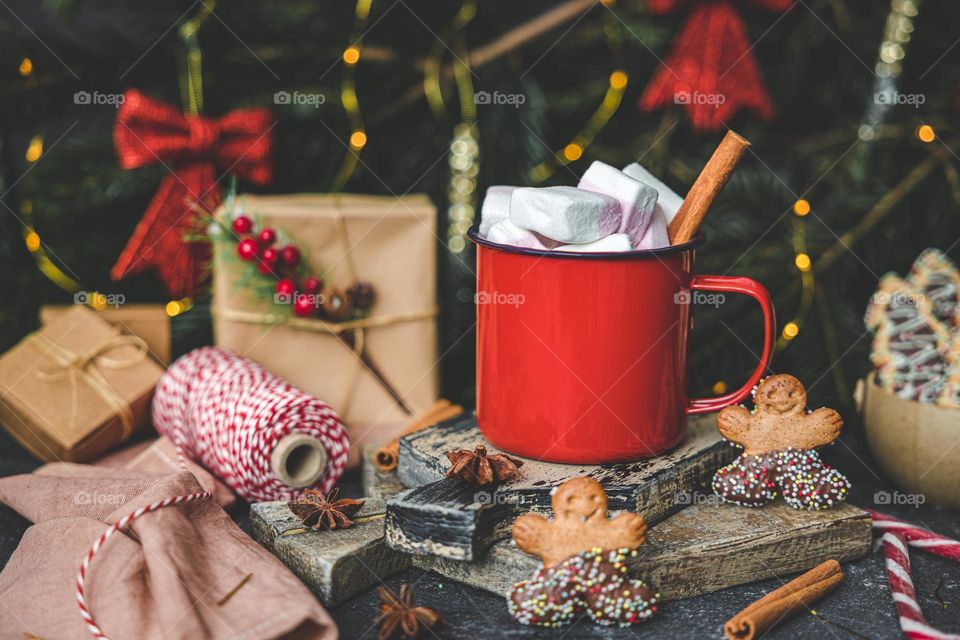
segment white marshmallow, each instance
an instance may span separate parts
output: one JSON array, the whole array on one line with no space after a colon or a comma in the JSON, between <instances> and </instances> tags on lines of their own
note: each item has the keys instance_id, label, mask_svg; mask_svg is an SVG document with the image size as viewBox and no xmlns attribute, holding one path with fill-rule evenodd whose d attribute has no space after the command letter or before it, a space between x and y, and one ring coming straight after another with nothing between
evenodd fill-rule
<instances>
[{"instance_id":1,"label":"white marshmallow","mask_svg":"<svg viewBox=\"0 0 960 640\"><path fill-rule=\"evenodd\" d=\"M486 237L493 226L499 222L509 218L511 194L517 187L509 186L496 185L488 188L481 208L481 219L479 227L479 232L482 237Z\"/></svg>"},{"instance_id":2,"label":"white marshmallow","mask_svg":"<svg viewBox=\"0 0 960 640\"><path fill-rule=\"evenodd\" d=\"M588 243L564 245L557 247L556 251L587 252L616 252L631 251L633 248L631 244L630 238L627 234L619 233L615 233L604 237L598 240Z\"/></svg>"},{"instance_id":3,"label":"white marshmallow","mask_svg":"<svg viewBox=\"0 0 960 640\"><path fill-rule=\"evenodd\" d=\"M518 227L509 219L505 219L493 225L487 234L485 239L496 243L518 247L542 250L548 250L542 241L532 232Z\"/></svg>"},{"instance_id":4,"label":"white marshmallow","mask_svg":"<svg viewBox=\"0 0 960 640\"><path fill-rule=\"evenodd\" d=\"M510 220L518 227L532 231L562 243L587 243L618 231L620 224L620 203L610 196L566 186L541 188L518 188L513 191L510 207Z\"/></svg>"},{"instance_id":5,"label":"white marshmallow","mask_svg":"<svg viewBox=\"0 0 960 640\"><path fill-rule=\"evenodd\" d=\"M683 201L683 198L677 194L638 163L632 163L623 169L623 173L633 178L654 188L658 193L658 206L662 209L667 226L673 220Z\"/></svg>"},{"instance_id":6,"label":"white marshmallow","mask_svg":"<svg viewBox=\"0 0 960 640\"><path fill-rule=\"evenodd\" d=\"M657 207L654 212L651 222L641 240L635 245L635 249L642 250L655 249L670 246L670 244L664 212L661 207Z\"/></svg>"},{"instance_id":7,"label":"white marshmallow","mask_svg":"<svg viewBox=\"0 0 960 640\"><path fill-rule=\"evenodd\" d=\"M658 192L654 187L649 186L602 162L594 161L583 175L577 187L614 197L620 203L621 223L618 232L627 234L633 244L638 244L648 229L657 202Z\"/></svg>"}]
</instances>

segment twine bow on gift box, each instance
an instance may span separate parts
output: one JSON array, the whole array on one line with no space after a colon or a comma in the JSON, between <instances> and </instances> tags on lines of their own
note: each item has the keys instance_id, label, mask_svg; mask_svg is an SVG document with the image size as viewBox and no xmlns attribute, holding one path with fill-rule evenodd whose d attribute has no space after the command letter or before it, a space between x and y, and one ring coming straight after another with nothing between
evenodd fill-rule
<instances>
[{"instance_id":1,"label":"twine bow on gift box","mask_svg":"<svg viewBox=\"0 0 960 640\"><path fill-rule=\"evenodd\" d=\"M434 307L412 312L400 312L340 322L329 322L321 319L288 317L284 315L241 310L229 307L221 309L211 309L212 314L226 320L254 324L271 326L283 323L292 328L331 335L337 338L350 352L355 358L359 366L354 371L353 381L348 387L347 397L338 406L338 412L345 416L349 411L349 401L353 394L359 372L364 369L369 371L402 411L408 415L412 415L412 411L400 394L375 364L365 348L365 330L371 328L389 326L401 323L430 319L437 315L438 309Z\"/></svg>"},{"instance_id":2,"label":"twine bow on gift box","mask_svg":"<svg viewBox=\"0 0 960 640\"><path fill-rule=\"evenodd\" d=\"M66 380L70 383L72 402L69 423L71 428L75 427L80 411L80 381L88 386L111 407L120 420L122 429L121 439L126 440L134 431L134 418L130 405L100 372L100 368L119 370L131 367L143 360L148 352L147 343L138 336L126 335L117 335L89 351L84 353L74 352L56 343L39 333L34 333L29 337L47 357L53 361L53 366L47 369L37 368L36 377L50 381ZM127 357L112 357L108 353L125 346L133 346L137 350Z\"/></svg>"},{"instance_id":3,"label":"twine bow on gift box","mask_svg":"<svg viewBox=\"0 0 960 640\"><path fill-rule=\"evenodd\" d=\"M246 310L214 304L210 314L223 320L271 327L282 323L289 327L333 336L351 353L357 366L353 369L344 399L336 405L338 413L345 416L349 413L351 402L362 372L368 371L401 411L408 416L414 416L414 411L368 353L366 331L373 328L431 319L437 316L438 308L434 305L420 310L385 313L345 320L333 321L315 317L298 317L287 314ZM352 252L354 244L350 239L339 195L333 201L333 219L336 238L342 250L341 259L351 282L360 282L353 259ZM213 232L214 241L221 240L226 236ZM220 224L220 228L227 228L227 224Z\"/></svg>"},{"instance_id":4,"label":"twine bow on gift box","mask_svg":"<svg viewBox=\"0 0 960 640\"><path fill-rule=\"evenodd\" d=\"M173 107L148 97L135 90L125 92L113 133L121 167L129 170L157 162L169 171L111 272L111 277L116 280L151 267L155 267L171 296L179 296L192 293L197 289L209 258L208 243L184 241L186 235L203 235L204 231L198 224L198 213L212 212L220 202L219 180L228 172L257 184L268 184L272 175L273 122L269 110L260 108L234 110L219 118L183 114Z\"/></svg>"}]
</instances>

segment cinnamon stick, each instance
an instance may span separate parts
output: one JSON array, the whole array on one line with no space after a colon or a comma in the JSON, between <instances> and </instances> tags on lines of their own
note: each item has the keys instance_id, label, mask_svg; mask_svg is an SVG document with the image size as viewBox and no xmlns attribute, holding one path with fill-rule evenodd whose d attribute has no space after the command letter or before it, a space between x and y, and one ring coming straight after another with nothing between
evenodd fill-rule
<instances>
[{"instance_id":1,"label":"cinnamon stick","mask_svg":"<svg viewBox=\"0 0 960 640\"><path fill-rule=\"evenodd\" d=\"M764 632L792 614L809 608L839 584L843 577L840 565L836 560L828 560L751 604L725 623L724 632L727 640L752 640L755 636Z\"/></svg>"},{"instance_id":2,"label":"cinnamon stick","mask_svg":"<svg viewBox=\"0 0 960 640\"><path fill-rule=\"evenodd\" d=\"M749 141L729 130L690 189L676 215L668 227L668 235L672 245L681 244L694 238L711 206L725 185L742 155L750 145Z\"/></svg>"},{"instance_id":3,"label":"cinnamon stick","mask_svg":"<svg viewBox=\"0 0 960 640\"><path fill-rule=\"evenodd\" d=\"M401 432L400 436L406 435L454 417L464 411L460 405L451 404L449 400L441 399L436 402ZM395 469L397 464L399 441L399 436L387 444L377 449L373 458L375 464L380 471L385 472Z\"/></svg>"}]
</instances>

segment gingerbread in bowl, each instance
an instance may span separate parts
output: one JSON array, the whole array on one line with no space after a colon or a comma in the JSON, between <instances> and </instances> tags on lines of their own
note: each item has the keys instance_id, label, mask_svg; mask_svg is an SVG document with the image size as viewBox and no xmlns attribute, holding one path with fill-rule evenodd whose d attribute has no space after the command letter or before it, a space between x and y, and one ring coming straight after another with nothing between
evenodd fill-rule
<instances>
[{"instance_id":1,"label":"gingerbread in bowl","mask_svg":"<svg viewBox=\"0 0 960 640\"><path fill-rule=\"evenodd\" d=\"M724 501L743 506L760 507L775 499L779 493L792 508L812 510L830 508L846 499L850 484L846 477L821 461L816 449L832 442L838 437L843 424L840 415L832 409L822 408L812 412L806 410L806 390L799 380L787 374L779 374L762 379L754 394L755 408L751 411L739 406L725 408L718 415L718 428L726 439L743 447L744 451L734 462L718 471L713 478L712 489Z\"/></svg>"},{"instance_id":2,"label":"gingerbread in bowl","mask_svg":"<svg viewBox=\"0 0 960 640\"><path fill-rule=\"evenodd\" d=\"M608 498L601 484L590 477L576 477L565 482L556 489L552 497L553 521L532 513L519 517L513 527L513 539L519 548L541 558L543 564L531 578L513 585L507 595L508 607L512 615L523 624L558 628L586 612L595 623L607 626L627 626L653 616L659 595L638 579L628 578L627 559L637 555L636 549L644 542L647 526L641 515L630 512L607 518Z\"/></svg>"}]
</instances>

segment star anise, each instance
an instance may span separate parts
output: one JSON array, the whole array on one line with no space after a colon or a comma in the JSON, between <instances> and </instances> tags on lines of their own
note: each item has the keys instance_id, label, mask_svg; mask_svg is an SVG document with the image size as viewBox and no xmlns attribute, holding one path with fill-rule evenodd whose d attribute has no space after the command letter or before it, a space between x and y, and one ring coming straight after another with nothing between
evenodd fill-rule
<instances>
[{"instance_id":1,"label":"star anise","mask_svg":"<svg viewBox=\"0 0 960 640\"><path fill-rule=\"evenodd\" d=\"M496 482L515 480L521 476L519 468L524 462L503 454L488 455L485 446L477 445L473 451L463 449L446 452L452 466L445 476L450 477L458 477L479 485L484 485Z\"/></svg>"},{"instance_id":2,"label":"star anise","mask_svg":"<svg viewBox=\"0 0 960 640\"><path fill-rule=\"evenodd\" d=\"M319 530L328 529L348 528L354 524L350 517L355 515L363 506L364 500L338 499L339 488L334 488L325 496L319 491L312 489L305 489L303 498L287 504L291 510L306 525Z\"/></svg>"},{"instance_id":3,"label":"star anise","mask_svg":"<svg viewBox=\"0 0 960 640\"><path fill-rule=\"evenodd\" d=\"M377 640L387 640L391 638L411 639L416 637L425 629L431 629L445 624L445 620L435 609L424 606L413 606L413 590L410 584L404 583L400 585L399 596L387 587L380 587L378 591L381 599L380 612L376 620L380 626Z\"/></svg>"}]
</instances>

